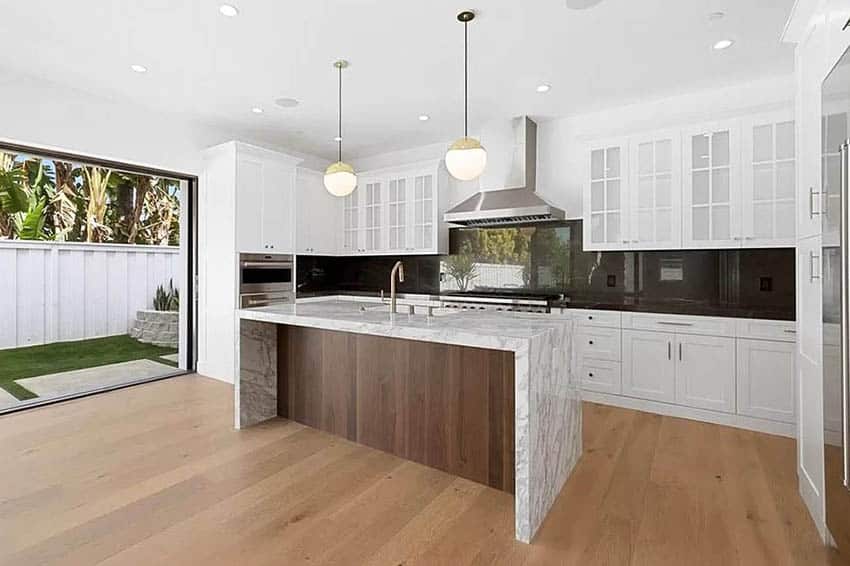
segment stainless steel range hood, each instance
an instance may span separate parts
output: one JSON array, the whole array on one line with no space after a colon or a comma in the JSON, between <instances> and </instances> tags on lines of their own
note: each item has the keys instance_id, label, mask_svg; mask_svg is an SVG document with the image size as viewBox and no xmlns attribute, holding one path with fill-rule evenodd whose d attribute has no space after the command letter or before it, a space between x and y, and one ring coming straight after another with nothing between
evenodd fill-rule
<instances>
[{"instance_id":1,"label":"stainless steel range hood","mask_svg":"<svg viewBox=\"0 0 850 566\"><path fill-rule=\"evenodd\" d=\"M473 227L485 227L504 226L536 222L563 220L566 216L564 211L547 202L535 192L536 184L537 124L527 117L514 118L509 124L483 131L482 142L488 152L488 162L487 169L481 178L481 190L444 213L444 222L455 225Z\"/></svg>"}]
</instances>

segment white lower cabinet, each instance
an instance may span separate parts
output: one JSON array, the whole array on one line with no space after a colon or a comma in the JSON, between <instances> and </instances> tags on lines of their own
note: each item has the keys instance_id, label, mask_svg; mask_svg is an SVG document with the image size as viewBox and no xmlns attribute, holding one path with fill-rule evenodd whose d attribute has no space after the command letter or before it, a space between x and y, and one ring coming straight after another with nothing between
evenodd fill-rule
<instances>
[{"instance_id":1,"label":"white lower cabinet","mask_svg":"<svg viewBox=\"0 0 850 566\"><path fill-rule=\"evenodd\" d=\"M731 413L735 411L735 338L693 335L676 335L674 358L676 379L675 398L677 403L693 407Z\"/></svg>"},{"instance_id":2,"label":"white lower cabinet","mask_svg":"<svg viewBox=\"0 0 850 566\"><path fill-rule=\"evenodd\" d=\"M583 389L597 392L613 394L622 394L621 373L621 363L614 361L590 359L586 359L581 362L579 369L580 377Z\"/></svg>"},{"instance_id":3,"label":"white lower cabinet","mask_svg":"<svg viewBox=\"0 0 850 566\"><path fill-rule=\"evenodd\" d=\"M743 339L737 341L737 393L738 413L747 416L791 423L795 422L795 398L795 344L791 342L783 342Z\"/></svg>"},{"instance_id":4,"label":"white lower cabinet","mask_svg":"<svg viewBox=\"0 0 850 566\"><path fill-rule=\"evenodd\" d=\"M673 361L674 342L676 338L674 334L646 331L622 330L623 365L622 370L622 393L629 396L658 401L675 402L676 398L675 377L675 365Z\"/></svg>"}]
</instances>

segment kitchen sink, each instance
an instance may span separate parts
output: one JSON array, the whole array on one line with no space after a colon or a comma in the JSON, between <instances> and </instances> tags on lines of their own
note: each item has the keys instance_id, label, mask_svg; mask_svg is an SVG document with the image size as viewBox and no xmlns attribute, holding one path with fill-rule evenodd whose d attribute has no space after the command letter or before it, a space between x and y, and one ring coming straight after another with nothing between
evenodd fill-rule
<instances>
[{"instance_id":1,"label":"kitchen sink","mask_svg":"<svg viewBox=\"0 0 850 566\"><path fill-rule=\"evenodd\" d=\"M427 317L428 307L420 304L418 305L412 304L398 303L396 316L410 316L409 308L413 307L413 316L422 317ZM365 305L360 307L361 312L390 314L390 304L378 304L380 305L366 306ZM458 311L446 309L441 307L431 307L431 313L433 317L440 317L454 314Z\"/></svg>"}]
</instances>

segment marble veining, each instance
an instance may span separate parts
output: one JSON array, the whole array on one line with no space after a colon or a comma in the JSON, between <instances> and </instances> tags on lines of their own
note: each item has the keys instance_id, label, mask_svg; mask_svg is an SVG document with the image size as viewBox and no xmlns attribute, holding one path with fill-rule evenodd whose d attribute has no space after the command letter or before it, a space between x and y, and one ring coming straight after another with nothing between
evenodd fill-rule
<instances>
[{"instance_id":1,"label":"marble veining","mask_svg":"<svg viewBox=\"0 0 850 566\"><path fill-rule=\"evenodd\" d=\"M571 370L571 346L572 320L563 317L528 313L458 312L432 317L421 314L390 314L379 307L364 308L363 302L335 299L239 310L241 367L237 387L237 426L247 426L276 416L276 324L280 324L508 351L515 353L515 505L516 539L530 543L581 455L581 407L578 387Z\"/></svg>"}]
</instances>

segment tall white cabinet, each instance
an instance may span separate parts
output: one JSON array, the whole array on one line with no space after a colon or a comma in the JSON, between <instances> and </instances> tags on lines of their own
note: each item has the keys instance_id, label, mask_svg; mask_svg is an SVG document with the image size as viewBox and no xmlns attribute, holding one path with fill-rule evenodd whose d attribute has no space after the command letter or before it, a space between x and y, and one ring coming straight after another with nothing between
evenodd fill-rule
<instances>
[{"instance_id":1,"label":"tall white cabinet","mask_svg":"<svg viewBox=\"0 0 850 566\"><path fill-rule=\"evenodd\" d=\"M296 204L296 252L301 254L322 255L336 255L340 246L341 233L335 228L341 225L342 210L339 206L338 199L325 190L322 172L299 168L297 172L295 196Z\"/></svg>"},{"instance_id":2,"label":"tall white cabinet","mask_svg":"<svg viewBox=\"0 0 850 566\"><path fill-rule=\"evenodd\" d=\"M240 252L279 253L293 253L295 249L295 203L296 169L301 160L295 157L239 142L233 141L207 149L202 155L203 163L199 186L199 216L198 371L204 375L231 382L235 375L235 311L238 301L238 256Z\"/></svg>"}]
</instances>

